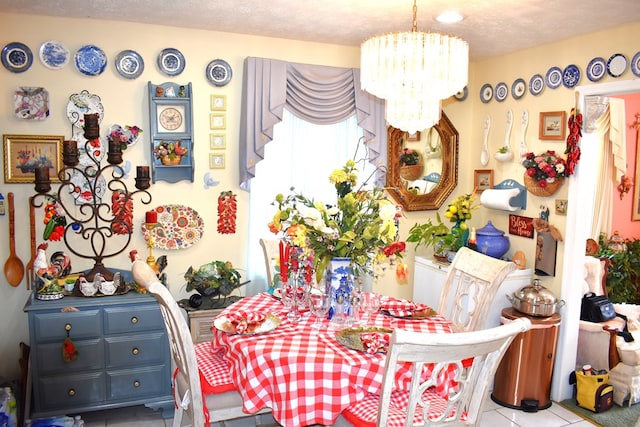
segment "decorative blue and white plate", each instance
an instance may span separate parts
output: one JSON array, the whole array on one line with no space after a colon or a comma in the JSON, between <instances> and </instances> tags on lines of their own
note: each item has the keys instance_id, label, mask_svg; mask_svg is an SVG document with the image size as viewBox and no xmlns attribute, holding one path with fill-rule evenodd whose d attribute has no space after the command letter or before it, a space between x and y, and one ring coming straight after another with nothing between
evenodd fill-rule
<instances>
[{"instance_id":1,"label":"decorative blue and white plate","mask_svg":"<svg viewBox=\"0 0 640 427\"><path fill-rule=\"evenodd\" d=\"M595 82L601 80L604 76L606 72L606 61L601 57L595 57L588 63L586 71L587 77L590 81Z\"/></svg>"},{"instance_id":2,"label":"decorative blue and white plate","mask_svg":"<svg viewBox=\"0 0 640 427\"><path fill-rule=\"evenodd\" d=\"M134 79L140 76L144 69L144 62L141 56L136 52L132 50L125 50L116 55L115 64L116 69L121 76L130 79Z\"/></svg>"},{"instance_id":3,"label":"decorative blue and white plate","mask_svg":"<svg viewBox=\"0 0 640 427\"><path fill-rule=\"evenodd\" d=\"M537 96L544 90L545 85L543 77L539 74L534 74L536 75L532 76L529 82L529 90L532 95Z\"/></svg>"},{"instance_id":4,"label":"decorative blue and white plate","mask_svg":"<svg viewBox=\"0 0 640 427\"><path fill-rule=\"evenodd\" d=\"M94 45L85 45L79 49L75 54L75 64L77 69L83 74L90 76L95 76L101 74L105 70L107 63L107 57L103 50Z\"/></svg>"},{"instance_id":5,"label":"decorative blue and white plate","mask_svg":"<svg viewBox=\"0 0 640 427\"><path fill-rule=\"evenodd\" d=\"M523 97L526 92L526 85L525 81L521 78L517 78L513 83L511 89L511 91L513 98L517 100Z\"/></svg>"},{"instance_id":6,"label":"decorative blue and white plate","mask_svg":"<svg viewBox=\"0 0 640 427\"><path fill-rule=\"evenodd\" d=\"M33 54L29 47L22 43L18 42L11 42L3 47L1 61L5 68L10 71L16 73L21 73L27 70L31 67L33 60Z\"/></svg>"},{"instance_id":7,"label":"decorative blue and white plate","mask_svg":"<svg viewBox=\"0 0 640 427\"><path fill-rule=\"evenodd\" d=\"M572 88L576 86L580 80L581 76L580 69L575 65L571 64L566 67L563 72L562 77L562 82L564 86L568 88Z\"/></svg>"},{"instance_id":8,"label":"decorative blue and white plate","mask_svg":"<svg viewBox=\"0 0 640 427\"><path fill-rule=\"evenodd\" d=\"M466 85L463 89L455 94L454 95L455 99L459 101L463 101L467 98L468 94L468 88Z\"/></svg>"},{"instance_id":9,"label":"decorative blue and white plate","mask_svg":"<svg viewBox=\"0 0 640 427\"><path fill-rule=\"evenodd\" d=\"M172 48L167 48L162 50L157 59L157 64L160 70L165 74L169 76L174 76L178 75L183 72L185 67L186 63L185 59L183 55L179 50Z\"/></svg>"},{"instance_id":10,"label":"decorative blue and white plate","mask_svg":"<svg viewBox=\"0 0 640 427\"><path fill-rule=\"evenodd\" d=\"M554 89L558 88L562 83L562 70L558 67L550 67L546 74L546 84L549 88Z\"/></svg>"},{"instance_id":11,"label":"decorative blue and white plate","mask_svg":"<svg viewBox=\"0 0 640 427\"><path fill-rule=\"evenodd\" d=\"M208 64L206 68L206 76L210 83L216 86L220 87L224 86L230 82L232 77L232 70L229 64L225 61L221 59L215 59Z\"/></svg>"},{"instance_id":12,"label":"decorative blue and white plate","mask_svg":"<svg viewBox=\"0 0 640 427\"><path fill-rule=\"evenodd\" d=\"M630 68L632 72L636 77L640 77L640 52L639 50L634 56L631 62L630 67Z\"/></svg>"},{"instance_id":13,"label":"decorative blue and white plate","mask_svg":"<svg viewBox=\"0 0 640 427\"><path fill-rule=\"evenodd\" d=\"M627 65L627 59L625 55L619 53L612 55L609 59L607 63L607 71L610 76L616 78L621 76L626 71Z\"/></svg>"},{"instance_id":14,"label":"decorative blue and white plate","mask_svg":"<svg viewBox=\"0 0 640 427\"><path fill-rule=\"evenodd\" d=\"M483 103L487 103L490 102L493 96L493 87L489 84L488 83L483 85L480 91L480 98Z\"/></svg>"},{"instance_id":15,"label":"decorative blue and white plate","mask_svg":"<svg viewBox=\"0 0 640 427\"><path fill-rule=\"evenodd\" d=\"M55 70L61 69L67 65L70 59L70 51L61 41L50 40L45 42L40 46L39 57L44 66L50 69Z\"/></svg>"},{"instance_id":16,"label":"decorative blue and white plate","mask_svg":"<svg viewBox=\"0 0 640 427\"><path fill-rule=\"evenodd\" d=\"M502 102L507 98L508 94L508 89L507 85L503 82L501 82L496 85L495 90L495 98L498 102Z\"/></svg>"}]
</instances>

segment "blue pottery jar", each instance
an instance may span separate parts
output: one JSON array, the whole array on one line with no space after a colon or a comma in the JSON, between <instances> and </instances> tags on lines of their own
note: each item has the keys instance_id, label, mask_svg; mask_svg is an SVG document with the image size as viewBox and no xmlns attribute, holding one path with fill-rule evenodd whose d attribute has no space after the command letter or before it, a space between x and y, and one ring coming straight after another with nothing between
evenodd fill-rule
<instances>
[{"instance_id":1,"label":"blue pottery jar","mask_svg":"<svg viewBox=\"0 0 640 427\"><path fill-rule=\"evenodd\" d=\"M495 258L500 258L507 252L510 246L510 243L508 238L503 231L499 230L493 226L492 222L488 221L486 225L476 231L477 250L482 253Z\"/></svg>"}]
</instances>

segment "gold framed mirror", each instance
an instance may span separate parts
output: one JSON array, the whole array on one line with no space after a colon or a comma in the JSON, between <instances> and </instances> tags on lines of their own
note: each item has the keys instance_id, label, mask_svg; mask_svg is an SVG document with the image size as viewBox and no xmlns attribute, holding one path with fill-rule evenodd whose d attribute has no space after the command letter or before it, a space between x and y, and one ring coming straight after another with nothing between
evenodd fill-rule
<instances>
[{"instance_id":1,"label":"gold framed mirror","mask_svg":"<svg viewBox=\"0 0 640 427\"><path fill-rule=\"evenodd\" d=\"M458 157L459 135L456 129L443 111L440 121L432 128L424 131L418 135L409 135L405 132L393 127L388 127L387 143L388 147L386 189L392 198L407 211L438 210L457 185L458 177ZM417 174L411 175L407 173L407 167L401 165L400 159L405 147L419 153L422 167Z\"/></svg>"}]
</instances>

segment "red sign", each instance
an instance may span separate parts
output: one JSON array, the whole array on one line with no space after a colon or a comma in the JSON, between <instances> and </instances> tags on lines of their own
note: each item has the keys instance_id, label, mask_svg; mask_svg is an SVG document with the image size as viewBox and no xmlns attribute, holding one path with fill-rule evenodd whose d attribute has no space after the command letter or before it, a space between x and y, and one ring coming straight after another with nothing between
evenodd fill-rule
<instances>
[{"instance_id":1,"label":"red sign","mask_svg":"<svg viewBox=\"0 0 640 427\"><path fill-rule=\"evenodd\" d=\"M526 217L515 215L509 215L509 234L525 237L533 239L534 233L533 222L533 218Z\"/></svg>"}]
</instances>

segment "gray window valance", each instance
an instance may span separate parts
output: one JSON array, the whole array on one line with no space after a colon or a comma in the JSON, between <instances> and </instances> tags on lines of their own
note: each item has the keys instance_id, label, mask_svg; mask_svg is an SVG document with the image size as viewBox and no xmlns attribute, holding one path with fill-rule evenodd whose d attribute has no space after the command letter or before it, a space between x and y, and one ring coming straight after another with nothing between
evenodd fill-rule
<instances>
[{"instance_id":1,"label":"gray window valance","mask_svg":"<svg viewBox=\"0 0 640 427\"><path fill-rule=\"evenodd\" d=\"M240 147L240 187L248 191L250 179L254 177L256 164L264 158L264 146L273 139L273 126L282 120L283 111L285 107L293 114L300 118L315 124L336 124L356 113L358 125L363 129L365 142L369 152L369 161L375 165L386 166L386 139L387 133L384 101L360 89L360 70L356 68L345 68L292 63L271 59L248 57L244 60L243 94L241 112ZM375 178L378 183L385 181L382 173Z\"/></svg>"}]
</instances>

